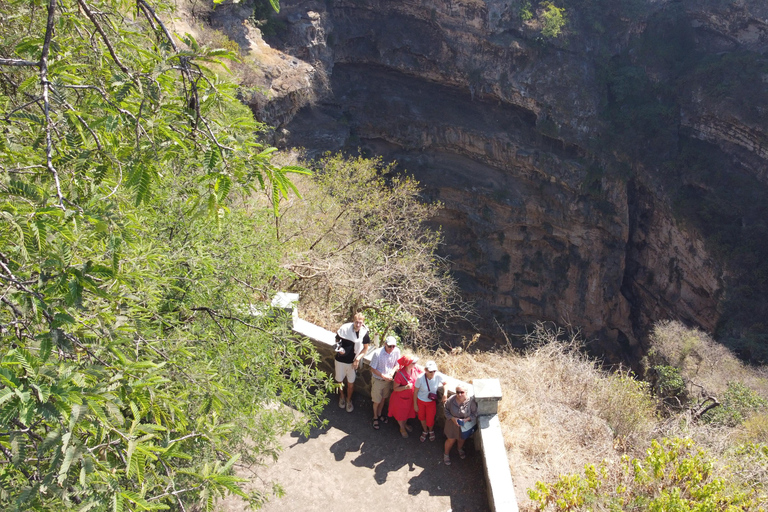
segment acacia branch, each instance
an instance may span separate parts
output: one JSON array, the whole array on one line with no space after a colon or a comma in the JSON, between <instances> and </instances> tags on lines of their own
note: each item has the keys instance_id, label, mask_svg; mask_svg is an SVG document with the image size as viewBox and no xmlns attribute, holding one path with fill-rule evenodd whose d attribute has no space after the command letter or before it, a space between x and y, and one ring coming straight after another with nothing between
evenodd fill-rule
<instances>
[{"instance_id":1,"label":"acacia branch","mask_svg":"<svg viewBox=\"0 0 768 512\"><path fill-rule=\"evenodd\" d=\"M177 492L174 479L169 468L163 459L161 457L160 461L168 477L171 484L171 488L173 489L173 492ZM187 512L183 502L179 495L174 495L182 511L183 512Z\"/></svg>"},{"instance_id":2,"label":"acacia branch","mask_svg":"<svg viewBox=\"0 0 768 512\"><path fill-rule=\"evenodd\" d=\"M174 52L178 52L178 49L171 35L165 26L162 21L151 7L145 0L137 0L138 5L141 7L151 25L153 25L153 19L160 26L164 33L166 37Z\"/></svg>"},{"instance_id":3,"label":"acacia branch","mask_svg":"<svg viewBox=\"0 0 768 512\"><path fill-rule=\"evenodd\" d=\"M184 440L193 438L202 437L206 437L202 435L204 434L197 433L193 433L181 437L176 439L169 440L169 444L180 442Z\"/></svg>"},{"instance_id":4,"label":"acacia branch","mask_svg":"<svg viewBox=\"0 0 768 512\"><path fill-rule=\"evenodd\" d=\"M206 307L200 307L198 308L191 308L192 311L203 311L207 312L210 317L216 324L223 333L227 334L227 332L218 321L217 316L220 316L211 309Z\"/></svg>"},{"instance_id":5,"label":"acacia branch","mask_svg":"<svg viewBox=\"0 0 768 512\"><path fill-rule=\"evenodd\" d=\"M27 67L38 67L40 64L40 62L31 61L20 59L14 59L0 58L0 65L6 66Z\"/></svg>"},{"instance_id":6,"label":"acacia branch","mask_svg":"<svg viewBox=\"0 0 768 512\"><path fill-rule=\"evenodd\" d=\"M6 122L10 122L10 119L13 114L18 111L24 109L30 105L38 102L38 101L43 98L34 97L32 100L7 112L4 118Z\"/></svg>"},{"instance_id":7,"label":"acacia branch","mask_svg":"<svg viewBox=\"0 0 768 512\"><path fill-rule=\"evenodd\" d=\"M210 308L206 307L198 307L196 308L189 308L193 311L203 311L207 312L216 323L222 331L226 332L219 323L216 319L216 317L228 320L235 321L245 326L274 336L274 334L267 330L256 325L251 324L239 318L229 315L224 315L215 311Z\"/></svg>"},{"instance_id":8,"label":"acacia branch","mask_svg":"<svg viewBox=\"0 0 768 512\"><path fill-rule=\"evenodd\" d=\"M57 171L54 167L52 161L52 148L51 123L49 93L50 84L47 77L48 69L48 56L54 25L55 18L56 0L49 0L48 7L48 14L45 37L40 60L40 78L43 89L44 110L46 122L46 162L48 170L50 171L54 178L60 208L66 211L59 176Z\"/></svg>"},{"instance_id":9,"label":"acacia branch","mask_svg":"<svg viewBox=\"0 0 768 512\"><path fill-rule=\"evenodd\" d=\"M76 117L81 123L90 133L92 137L93 137L99 151L103 151L103 149L99 138L94 131L88 124L76 111L67 101L60 93L61 98L61 102L74 113ZM50 88L54 91L53 87Z\"/></svg>"},{"instance_id":10,"label":"acacia branch","mask_svg":"<svg viewBox=\"0 0 768 512\"><path fill-rule=\"evenodd\" d=\"M102 89L96 86L92 85L63 85L64 88L77 89L91 89L95 90L100 93L103 99L113 108L118 111L122 114L132 118L132 119L136 119L135 115L129 111L123 109L116 104L110 100L106 92Z\"/></svg>"},{"instance_id":11,"label":"acacia branch","mask_svg":"<svg viewBox=\"0 0 768 512\"><path fill-rule=\"evenodd\" d=\"M114 49L108 37L84 0L78 0L78 3L81 7L86 15L93 24L101 36L103 41L107 47L113 59L120 69L127 75L133 79L133 77L129 69L121 62Z\"/></svg>"},{"instance_id":12,"label":"acacia branch","mask_svg":"<svg viewBox=\"0 0 768 512\"><path fill-rule=\"evenodd\" d=\"M188 488L166 493L156 496L147 499L146 501L150 502L169 496L177 496L184 493L195 490L199 489L204 486L201 484L196 486Z\"/></svg>"}]
</instances>

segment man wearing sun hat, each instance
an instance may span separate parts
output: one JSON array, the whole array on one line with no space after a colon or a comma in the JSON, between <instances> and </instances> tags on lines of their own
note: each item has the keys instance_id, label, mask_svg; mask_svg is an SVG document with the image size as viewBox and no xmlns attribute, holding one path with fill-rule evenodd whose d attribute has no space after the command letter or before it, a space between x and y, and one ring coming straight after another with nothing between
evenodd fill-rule
<instances>
[{"instance_id":1,"label":"man wearing sun hat","mask_svg":"<svg viewBox=\"0 0 768 512\"><path fill-rule=\"evenodd\" d=\"M383 415L384 403L391 393L392 389L392 376L398 365L398 360L400 357L400 351L397 347L397 339L393 336L387 336L385 340L385 344L374 352L370 364L372 374L371 393L373 404L373 428L379 430L381 422L386 423L388 418Z\"/></svg>"}]
</instances>

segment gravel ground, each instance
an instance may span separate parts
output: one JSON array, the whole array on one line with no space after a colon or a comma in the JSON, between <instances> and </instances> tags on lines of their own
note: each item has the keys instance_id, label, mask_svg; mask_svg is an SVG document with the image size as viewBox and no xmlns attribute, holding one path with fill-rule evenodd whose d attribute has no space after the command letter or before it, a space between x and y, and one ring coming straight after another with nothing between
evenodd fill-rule
<instances>
[{"instance_id":1,"label":"gravel ground","mask_svg":"<svg viewBox=\"0 0 768 512\"><path fill-rule=\"evenodd\" d=\"M444 438L441 430L437 430L437 441L420 443L418 436L420 429L417 420L412 420L413 431L408 439L402 439L393 418L378 431L371 427L372 408L370 399L355 396L355 412L347 413L332 400L323 413L329 424L324 428L313 429L308 438L294 434L286 435L282 440L285 449L276 463L258 471L256 476L242 471L240 476L279 482L285 491L284 498L274 498L262 508L267 512L288 511L349 512L355 510L401 510L439 512L484 512L489 510L480 454L475 451L472 441L466 443L467 459L461 460L453 449L451 466L444 465L442 458ZM229 498L220 504L219 509L226 512L245 510L243 503L235 498Z\"/></svg>"}]
</instances>

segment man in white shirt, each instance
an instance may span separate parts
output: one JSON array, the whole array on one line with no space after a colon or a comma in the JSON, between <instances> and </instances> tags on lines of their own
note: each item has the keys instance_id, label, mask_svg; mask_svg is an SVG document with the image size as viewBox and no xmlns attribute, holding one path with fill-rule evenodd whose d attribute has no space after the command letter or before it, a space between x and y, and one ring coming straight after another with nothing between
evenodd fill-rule
<instances>
[{"instance_id":1,"label":"man in white shirt","mask_svg":"<svg viewBox=\"0 0 768 512\"><path fill-rule=\"evenodd\" d=\"M388 336L385 340L385 345L374 352L371 361L372 382L371 391L371 395L373 402L373 428L378 430L381 422L385 423L388 421L387 416L383 415L384 402L390 395L392 391L392 376L394 371L397 366L397 362L400 357L400 351L397 347L397 342L396 338L392 336Z\"/></svg>"}]
</instances>

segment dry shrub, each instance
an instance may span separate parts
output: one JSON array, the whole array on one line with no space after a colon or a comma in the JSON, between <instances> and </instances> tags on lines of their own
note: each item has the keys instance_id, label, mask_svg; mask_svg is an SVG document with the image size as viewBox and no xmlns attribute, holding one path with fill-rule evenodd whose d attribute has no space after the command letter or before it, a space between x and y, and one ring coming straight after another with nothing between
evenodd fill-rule
<instances>
[{"instance_id":1,"label":"dry shrub","mask_svg":"<svg viewBox=\"0 0 768 512\"><path fill-rule=\"evenodd\" d=\"M442 371L468 381L477 378L499 378L504 396L499 404L499 414L517 495L522 511L534 508L525 491L538 481L551 482L561 475L582 473L585 465L607 461L609 466L616 464L624 453L641 458L653 439L672 438L689 438L708 452L716 462L717 474L725 478L726 485L754 487L759 496L768 496L768 414L757 412L736 428L698 421L694 411L685 409L662 419L656 414L657 403L648 384L623 371L607 373L582 353L582 345L577 335L539 325L528 338L530 350L524 354L509 350L490 353L459 351L439 354L437 359ZM739 382L764 395L766 387L765 369L744 366L735 357L704 333L686 328L678 323L669 322L658 325L653 334L651 364L680 365L682 376L696 384L694 391L706 389L708 393L725 392L729 382Z\"/></svg>"},{"instance_id":2,"label":"dry shrub","mask_svg":"<svg viewBox=\"0 0 768 512\"><path fill-rule=\"evenodd\" d=\"M225 49L231 51L234 55L239 56L240 54L240 47L238 43L229 38L224 32L211 28L205 24L200 24L197 39L198 44L214 49Z\"/></svg>"},{"instance_id":3,"label":"dry shrub","mask_svg":"<svg viewBox=\"0 0 768 512\"><path fill-rule=\"evenodd\" d=\"M652 332L646 366L657 365L665 365L679 368L683 377L689 384L689 393L693 396L701 393L720 396L726 391L729 382L736 381L752 389L764 397L768 397L768 382L764 370L746 366L724 346L716 342L707 334L700 330L689 328L676 321L665 321L656 324Z\"/></svg>"},{"instance_id":4,"label":"dry shrub","mask_svg":"<svg viewBox=\"0 0 768 512\"><path fill-rule=\"evenodd\" d=\"M621 371L606 376L598 380L593 407L599 417L603 418L610 426L617 443L628 450L645 446L651 438L651 434L657 424L656 413L656 401L652 398L649 385L645 382L637 380L630 374Z\"/></svg>"},{"instance_id":5,"label":"dry shrub","mask_svg":"<svg viewBox=\"0 0 768 512\"><path fill-rule=\"evenodd\" d=\"M758 414L752 416L745 421L737 432L737 439L743 443L759 443L768 445L768 414L764 413Z\"/></svg>"},{"instance_id":6,"label":"dry shrub","mask_svg":"<svg viewBox=\"0 0 768 512\"><path fill-rule=\"evenodd\" d=\"M441 205L424 203L421 199L421 187L411 178L394 172L394 166L379 159L354 158L328 154L319 160L305 164L315 170L312 175L292 179L301 197L293 195L282 201L276 224L280 243L286 252L284 268L290 271L290 279L283 282L283 288L300 294L304 303L313 305L307 311L336 325L347 320L353 312L364 311L376 333L382 337L396 329L412 346L435 347L441 342L439 335L452 321L467 317L470 308L461 297L457 284L448 271L448 263L435 252L441 241L441 234L425 225L436 213ZM379 333L372 323L375 317L383 327Z\"/></svg>"},{"instance_id":7,"label":"dry shrub","mask_svg":"<svg viewBox=\"0 0 768 512\"><path fill-rule=\"evenodd\" d=\"M617 459L623 451L644 448L655 425L655 411L646 387L625 373L613 375L606 373L582 352L582 343L577 333L571 333L538 325L527 339L532 349L522 354L511 350L489 353L460 352L451 354L441 353L437 358L441 371L467 381L477 378L498 378L501 384L503 397L499 405L499 415L517 495L522 509L529 505L526 490L540 480L551 480L561 474L581 471L585 464L607 459Z\"/></svg>"}]
</instances>

